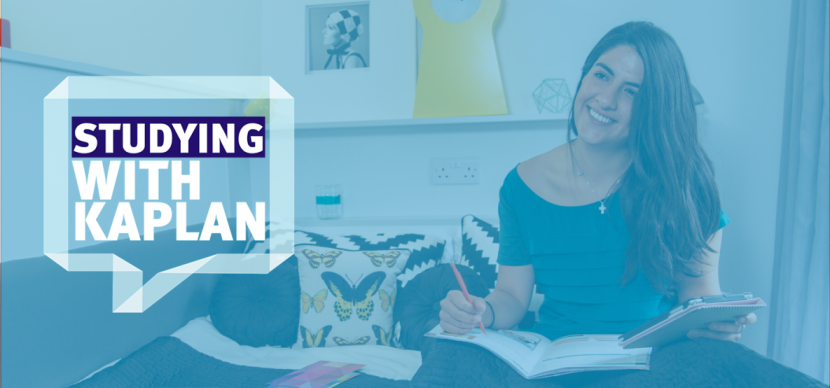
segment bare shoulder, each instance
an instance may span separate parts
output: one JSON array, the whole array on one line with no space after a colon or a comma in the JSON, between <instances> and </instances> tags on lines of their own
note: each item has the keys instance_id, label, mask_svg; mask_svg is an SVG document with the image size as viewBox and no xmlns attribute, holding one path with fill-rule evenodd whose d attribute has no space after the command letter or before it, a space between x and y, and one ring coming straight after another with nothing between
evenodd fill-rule
<instances>
[{"instance_id":1,"label":"bare shoulder","mask_svg":"<svg viewBox=\"0 0 830 388\"><path fill-rule=\"evenodd\" d=\"M557 180L556 177L564 177L567 169L567 144L564 144L542 154L538 155L523 162L518 166L517 171L522 179L527 183L542 180Z\"/></svg>"},{"instance_id":2,"label":"bare shoulder","mask_svg":"<svg viewBox=\"0 0 830 388\"><path fill-rule=\"evenodd\" d=\"M349 55L351 56L347 57L344 63L344 68L360 68L364 67L364 66L360 58L355 55Z\"/></svg>"},{"instance_id":3,"label":"bare shoulder","mask_svg":"<svg viewBox=\"0 0 830 388\"><path fill-rule=\"evenodd\" d=\"M517 168L517 172L524 183L536 194L549 202L560 204L569 201L563 197L567 193L568 179L568 147L566 143L551 150L522 162Z\"/></svg>"}]
</instances>

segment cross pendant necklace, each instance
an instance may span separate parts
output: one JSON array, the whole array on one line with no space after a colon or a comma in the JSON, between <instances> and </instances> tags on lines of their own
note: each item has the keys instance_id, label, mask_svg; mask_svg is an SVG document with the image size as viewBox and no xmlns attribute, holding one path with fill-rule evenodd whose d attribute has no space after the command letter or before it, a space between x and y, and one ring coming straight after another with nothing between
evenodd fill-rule
<instances>
[{"instance_id":1,"label":"cross pendant necklace","mask_svg":"<svg viewBox=\"0 0 830 388\"><path fill-rule=\"evenodd\" d=\"M599 197L585 176L574 155L572 149L570 142L568 144L571 157L574 164L578 171L578 175L582 177L594 195L600 203L599 209L601 214L605 214L607 208L604 204L608 197L608 195L604 198L600 199ZM615 187L622 177L622 174L609 189L609 193L612 188Z\"/></svg>"},{"instance_id":2,"label":"cross pendant necklace","mask_svg":"<svg viewBox=\"0 0 830 388\"><path fill-rule=\"evenodd\" d=\"M600 203L599 209L601 213L601 214L605 214L605 210L608 208L604 205L605 200L607 200L607 195L606 198L600 199L599 197L591 186L589 181L585 178L584 174L580 168L577 175L581 176L586 182L586 183ZM579 168L578 166L577 164L577 168Z\"/></svg>"}]
</instances>

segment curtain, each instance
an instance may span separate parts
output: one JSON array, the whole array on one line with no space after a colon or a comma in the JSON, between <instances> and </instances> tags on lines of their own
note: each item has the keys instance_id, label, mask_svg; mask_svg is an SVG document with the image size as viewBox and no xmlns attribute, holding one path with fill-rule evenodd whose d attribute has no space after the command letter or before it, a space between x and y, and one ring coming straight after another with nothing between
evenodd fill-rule
<instances>
[{"instance_id":1,"label":"curtain","mask_svg":"<svg viewBox=\"0 0 830 388\"><path fill-rule=\"evenodd\" d=\"M828 2L824 0L793 0L792 6L785 100L783 136L778 201L771 315L768 356L783 364L799 370L827 384L830 361L830 160L828 156L830 124L828 120L828 86L830 82L828 54Z\"/></svg>"}]
</instances>

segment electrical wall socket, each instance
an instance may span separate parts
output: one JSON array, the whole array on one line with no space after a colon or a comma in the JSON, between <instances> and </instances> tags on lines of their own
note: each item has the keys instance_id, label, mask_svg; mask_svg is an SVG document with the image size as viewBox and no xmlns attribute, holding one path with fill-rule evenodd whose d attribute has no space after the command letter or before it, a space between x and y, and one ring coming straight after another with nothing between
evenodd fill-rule
<instances>
[{"instance_id":1,"label":"electrical wall socket","mask_svg":"<svg viewBox=\"0 0 830 388\"><path fill-rule=\"evenodd\" d=\"M480 180L479 158L434 158L430 160L430 182L437 185L454 184L478 184Z\"/></svg>"}]
</instances>

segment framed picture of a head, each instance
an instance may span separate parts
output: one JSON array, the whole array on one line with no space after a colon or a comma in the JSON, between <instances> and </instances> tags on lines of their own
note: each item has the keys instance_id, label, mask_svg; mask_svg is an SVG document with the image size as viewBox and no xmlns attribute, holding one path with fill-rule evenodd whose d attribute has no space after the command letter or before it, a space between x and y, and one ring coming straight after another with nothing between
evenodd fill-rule
<instances>
[{"instance_id":1,"label":"framed picture of a head","mask_svg":"<svg viewBox=\"0 0 830 388\"><path fill-rule=\"evenodd\" d=\"M369 2L357 2L306 6L306 72L368 68L370 64L370 27Z\"/></svg>"}]
</instances>

